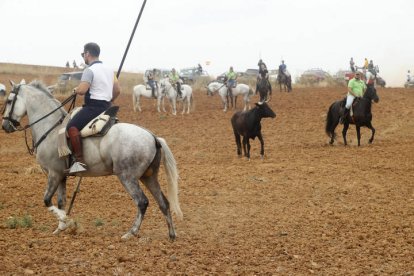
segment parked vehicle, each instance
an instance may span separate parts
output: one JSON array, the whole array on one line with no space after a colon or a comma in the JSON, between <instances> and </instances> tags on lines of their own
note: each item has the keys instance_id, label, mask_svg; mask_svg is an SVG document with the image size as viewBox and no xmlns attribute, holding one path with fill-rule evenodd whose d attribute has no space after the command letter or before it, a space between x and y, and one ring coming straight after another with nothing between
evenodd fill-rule
<instances>
[{"instance_id":1,"label":"parked vehicle","mask_svg":"<svg viewBox=\"0 0 414 276\"><path fill-rule=\"evenodd\" d=\"M75 87L79 85L83 72L84 71L77 71L73 72L69 72L61 74L58 78L58 82L54 85L48 86L48 89L53 93L57 92L58 93L65 93L69 91L72 91Z\"/></svg>"},{"instance_id":2,"label":"parked vehicle","mask_svg":"<svg viewBox=\"0 0 414 276\"><path fill-rule=\"evenodd\" d=\"M181 69L179 74L181 79L182 79L185 84L192 84L197 80L200 78L207 79L209 78L209 76L207 72L205 70L199 71L198 67L191 67L189 68L185 68Z\"/></svg>"},{"instance_id":3,"label":"parked vehicle","mask_svg":"<svg viewBox=\"0 0 414 276\"><path fill-rule=\"evenodd\" d=\"M320 82L325 80L329 77L330 77L329 73L328 73L320 68L314 68L307 70L301 75L300 79L300 83L307 84L319 83Z\"/></svg>"}]
</instances>

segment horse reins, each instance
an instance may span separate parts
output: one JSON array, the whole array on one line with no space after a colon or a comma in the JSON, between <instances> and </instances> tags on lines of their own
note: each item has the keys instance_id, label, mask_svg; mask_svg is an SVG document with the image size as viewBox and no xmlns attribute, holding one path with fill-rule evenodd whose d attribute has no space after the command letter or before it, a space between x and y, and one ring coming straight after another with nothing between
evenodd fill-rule
<instances>
[{"instance_id":1,"label":"horse reins","mask_svg":"<svg viewBox=\"0 0 414 276\"><path fill-rule=\"evenodd\" d=\"M13 88L13 89L10 93L15 95L12 101L11 106L8 116L7 116L2 119L8 120L13 128L17 131L24 131L25 135L25 141L27 149L30 155L33 155L36 149L44 140L50 132L54 130L58 126L61 124L65 117L63 116L48 130L41 137L36 143L32 139L32 147L30 147L27 138L27 129L31 128L31 127L44 119L48 117L52 114L57 111L71 101L72 101L68 109L68 113L74 108L76 100L76 94L73 94L63 101L59 106L37 120L32 123L25 126L21 128L19 122L11 118L17 99L17 96L20 90L21 85L19 84ZM4 109L5 111L6 106L5 104Z\"/></svg>"}]
</instances>

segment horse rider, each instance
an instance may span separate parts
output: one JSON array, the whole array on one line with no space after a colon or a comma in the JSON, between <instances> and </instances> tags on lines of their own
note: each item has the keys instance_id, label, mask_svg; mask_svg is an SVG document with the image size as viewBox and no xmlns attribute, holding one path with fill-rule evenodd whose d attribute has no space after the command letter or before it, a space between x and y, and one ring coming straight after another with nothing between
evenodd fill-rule
<instances>
[{"instance_id":1,"label":"horse rider","mask_svg":"<svg viewBox=\"0 0 414 276\"><path fill-rule=\"evenodd\" d=\"M363 69L368 69L368 67L369 63L367 58L365 58L364 61Z\"/></svg>"},{"instance_id":2,"label":"horse rider","mask_svg":"<svg viewBox=\"0 0 414 276\"><path fill-rule=\"evenodd\" d=\"M374 67L373 61L371 60L370 59L368 66L368 71L370 71L375 77L376 75L376 71Z\"/></svg>"},{"instance_id":3,"label":"horse rider","mask_svg":"<svg viewBox=\"0 0 414 276\"><path fill-rule=\"evenodd\" d=\"M81 54L87 67L83 72L79 86L76 87L73 92L78 95L85 95L84 100L84 104L82 108L69 122L66 128L67 132L75 159L75 163L69 168L69 173L81 172L86 170L86 165L83 156L81 135L80 132L89 122L110 107L112 102L119 96L121 89L117 79L112 69L106 66L99 60L100 48L98 44L91 42L84 45L84 49Z\"/></svg>"},{"instance_id":4,"label":"horse rider","mask_svg":"<svg viewBox=\"0 0 414 276\"><path fill-rule=\"evenodd\" d=\"M348 86L348 93L346 99L346 103L344 111L342 116L340 119L340 123L343 124L346 118L349 113L350 109L355 98L363 96L367 88L365 82L361 80L361 72L357 71L355 74L354 78L349 81Z\"/></svg>"},{"instance_id":5,"label":"horse rider","mask_svg":"<svg viewBox=\"0 0 414 276\"><path fill-rule=\"evenodd\" d=\"M169 75L168 76L170 83L176 88L178 97L182 97L181 88L181 81L179 75L176 71L173 67Z\"/></svg>"},{"instance_id":6,"label":"horse rider","mask_svg":"<svg viewBox=\"0 0 414 276\"><path fill-rule=\"evenodd\" d=\"M228 89L228 95L231 97L233 97L232 92L232 88L235 86L237 78L237 73L235 72L234 71L232 66L230 66L229 70L226 74L226 86Z\"/></svg>"},{"instance_id":7,"label":"horse rider","mask_svg":"<svg viewBox=\"0 0 414 276\"><path fill-rule=\"evenodd\" d=\"M258 63L259 69L260 70L262 64L267 68L266 64L261 60L263 59L259 59Z\"/></svg>"},{"instance_id":8,"label":"horse rider","mask_svg":"<svg viewBox=\"0 0 414 276\"><path fill-rule=\"evenodd\" d=\"M199 64L198 63L197 71L199 75L201 75L203 71L202 66Z\"/></svg>"},{"instance_id":9,"label":"horse rider","mask_svg":"<svg viewBox=\"0 0 414 276\"><path fill-rule=\"evenodd\" d=\"M155 79L156 70L154 67L153 71L151 71L148 73L147 80L148 85L151 87L152 94L151 94L153 98L156 98L155 92L156 84L157 86Z\"/></svg>"},{"instance_id":10,"label":"horse rider","mask_svg":"<svg viewBox=\"0 0 414 276\"><path fill-rule=\"evenodd\" d=\"M279 72L278 70L279 74L281 74L286 75L286 71L287 67L285 63L284 64L284 60L282 60L280 65L279 66Z\"/></svg>"},{"instance_id":11,"label":"horse rider","mask_svg":"<svg viewBox=\"0 0 414 276\"><path fill-rule=\"evenodd\" d=\"M355 64L353 58L354 57L351 57L350 62L350 68L353 73L355 73Z\"/></svg>"},{"instance_id":12,"label":"horse rider","mask_svg":"<svg viewBox=\"0 0 414 276\"><path fill-rule=\"evenodd\" d=\"M260 66L259 70L259 74L257 78L256 89L255 95L256 94L257 94L260 79L266 79L267 81L268 88L270 91L271 92L272 90L271 85L269 79L269 73L264 62Z\"/></svg>"}]
</instances>

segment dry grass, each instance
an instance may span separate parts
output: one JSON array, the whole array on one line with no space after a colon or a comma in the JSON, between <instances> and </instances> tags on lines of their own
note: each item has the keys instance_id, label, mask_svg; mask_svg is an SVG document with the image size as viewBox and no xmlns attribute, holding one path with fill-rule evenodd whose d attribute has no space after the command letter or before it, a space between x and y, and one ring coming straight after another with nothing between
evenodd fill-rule
<instances>
[{"instance_id":1,"label":"dry grass","mask_svg":"<svg viewBox=\"0 0 414 276\"><path fill-rule=\"evenodd\" d=\"M78 69L62 67L45 66L35 65L19 64L5 63L0 63L0 82L6 85L8 92L10 89L9 79L15 82L20 82L21 79L25 79L27 83L31 82L33 80L39 80L48 86L51 85L56 84L59 76L63 73L75 71L80 70ZM119 79L122 89L122 93L126 93L128 94L132 93L133 86L138 84L143 83L143 74L139 73L122 72Z\"/></svg>"}]
</instances>

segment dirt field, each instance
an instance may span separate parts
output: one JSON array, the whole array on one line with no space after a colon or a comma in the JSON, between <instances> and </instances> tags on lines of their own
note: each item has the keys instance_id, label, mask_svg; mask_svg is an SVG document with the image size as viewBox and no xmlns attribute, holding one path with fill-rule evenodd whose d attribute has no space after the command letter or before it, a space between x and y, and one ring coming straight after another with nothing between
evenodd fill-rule
<instances>
[{"instance_id":1,"label":"dirt field","mask_svg":"<svg viewBox=\"0 0 414 276\"><path fill-rule=\"evenodd\" d=\"M368 145L369 129L363 128L361 146L357 148L355 127L351 127L348 133L349 147L343 147L340 128L336 129L340 139L330 147L324 129L326 113L330 104L344 95L341 88L302 88L290 94L275 92L270 104L278 116L274 119L263 119L262 126L265 143L265 160L260 160L258 140L252 141L252 160L238 159L230 123L233 110L223 114L218 96L208 97L204 91L195 91L195 110L189 115L159 114L155 112L155 101L143 100L143 113L132 112L131 95L123 94L119 100L121 121L134 123L150 129L156 134L166 139L177 160L180 172L180 200L185 220L174 219L178 237L174 243L169 241L166 223L154 200L146 190L150 203L138 236L125 242L119 239L131 226L137 210L116 177L84 179L72 213L79 226L77 233L63 233L58 236L51 235L57 224L55 217L44 208L43 199L46 177L37 167L35 158L27 154L23 132L8 134L0 131L0 225L0 275L38 274L47 275L308 275L414 275L414 90L398 89L379 89L380 102L373 106L373 124L377 131L373 145ZM9 223L11 218L32 218L32 226L12 228ZM76 179L70 178L68 182L68 198L72 195ZM165 176L162 172L161 181L165 190Z\"/></svg>"}]
</instances>

